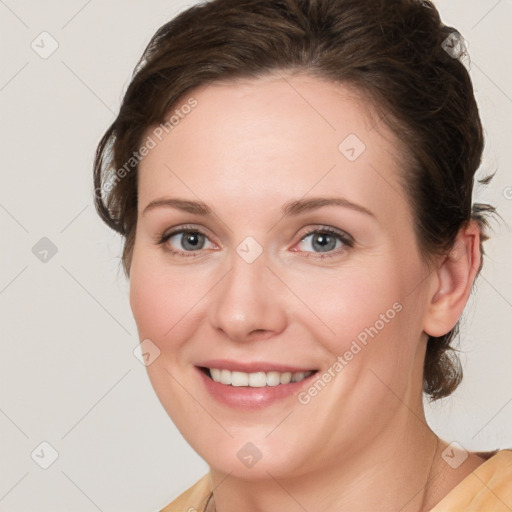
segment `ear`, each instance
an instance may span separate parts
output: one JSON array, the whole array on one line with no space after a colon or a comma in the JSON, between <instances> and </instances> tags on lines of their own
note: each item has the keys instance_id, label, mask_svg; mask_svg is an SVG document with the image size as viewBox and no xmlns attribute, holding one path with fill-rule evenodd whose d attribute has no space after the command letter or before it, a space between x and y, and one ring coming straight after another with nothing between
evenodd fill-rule
<instances>
[{"instance_id":1,"label":"ear","mask_svg":"<svg viewBox=\"0 0 512 512\"><path fill-rule=\"evenodd\" d=\"M435 277L432 281L432 287L430 291L430 301L427 307L423 328L428 335L438 337L447 334L457 323L467 302L475 279L480 269L482 259L480 245L480 230L476 221L472 220L459 231L453 248L448 255L444 256L435 272Z\"/></svg>"}]
</instances>

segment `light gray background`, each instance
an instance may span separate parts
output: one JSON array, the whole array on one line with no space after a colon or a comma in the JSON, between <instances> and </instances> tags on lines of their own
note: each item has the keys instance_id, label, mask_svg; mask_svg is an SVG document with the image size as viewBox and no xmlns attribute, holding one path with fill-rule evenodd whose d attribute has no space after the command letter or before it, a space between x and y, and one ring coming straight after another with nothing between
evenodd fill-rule
<instances>
[{"instance_id":1,"label":"light gray background","mask_svg":"<svg viewBox=\"0 0 512 512\"><path fill-rule=\"evenodd\" d=\"M60 0L51 2L0 0L0 99L1 114L0 243L0 392L0 510L9 512L48 511L156 511L206 473L208 467L185 442L157 400L143 366L132 353L139 340L129 306L128 284L119 270L120 238L100 222L92 204L92 158L98 140L114 118L136 62L155 30L193 1ZM496 204L507 223L500 224L486 247L488 259L466 312L461 336L466 378L456 394L428 410L429 424L447 441L455 440L468 449L485 450L512 446L512 340L512 270L510 265L512 204L512 77L510 55L512 48L512 0L437 0L444 22L460 29L468 43L472 60L471 71L486 132L485 158L480 176L498 170L495 180L484 192L479 186L476 198ZM58 50L45 60L30 47L45 30L58 42ZM36 258L31 248L43 237L49 238L59 251L45 263ZM47 469L42 469L30 455L41 462L50 452L39 444L45 440L58 451L58 459Z\"/></svg>"}]
</instances>

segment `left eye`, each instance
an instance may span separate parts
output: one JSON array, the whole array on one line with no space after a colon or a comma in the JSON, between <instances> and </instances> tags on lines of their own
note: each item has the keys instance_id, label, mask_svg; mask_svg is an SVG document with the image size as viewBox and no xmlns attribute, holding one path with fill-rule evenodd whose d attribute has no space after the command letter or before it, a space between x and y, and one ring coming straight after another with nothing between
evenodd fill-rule
<instances>
[{"instance_id":1,"label":"left eye","mask_svg":"<svg viewBox=\"0 0 512 512\"><path fill-rule=\"evenodd\" d=\"M350 247L352 244L351 240L346 236L340 233L323 229L325 230L318 230L311 232L302 238L299 247L302 245L301 251L310 252L306 249L309 247L313 249L313 252L321 252L319 253L331 252L335 250L346 246Z\"/></svg>"}]
</instances>

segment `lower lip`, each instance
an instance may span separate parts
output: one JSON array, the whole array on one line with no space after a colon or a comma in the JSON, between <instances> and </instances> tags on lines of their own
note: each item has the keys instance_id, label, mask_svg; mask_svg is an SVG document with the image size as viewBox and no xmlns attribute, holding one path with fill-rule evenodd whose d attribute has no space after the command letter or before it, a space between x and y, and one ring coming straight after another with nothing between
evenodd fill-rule
<instances>
[{"instance_id":1,"label":"lower lip","mask_svg":"<svg viewBox=\"0 0 512 512\"><path fill-rule=\"evenodd\" d=\"M200 376L205 385L207 390L218 402L231 407L247 410L252 409L260 409L298 393L302 387L309 385L310 381L316 374L316 372L299 382L292 382L288 384L280 384L276 386L255 387L226 385L216 382L205 374L201 369L197 368Z\"/></svg>"}]
</instances>

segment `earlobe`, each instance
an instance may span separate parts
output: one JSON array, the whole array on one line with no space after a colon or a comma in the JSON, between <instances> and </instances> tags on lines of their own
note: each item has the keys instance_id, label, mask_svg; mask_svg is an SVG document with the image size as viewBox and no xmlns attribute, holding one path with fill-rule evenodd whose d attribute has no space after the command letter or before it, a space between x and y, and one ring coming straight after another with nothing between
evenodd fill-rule
<instances>
[{"instance_id":1,"label":"earlobe","mask_svg":"<svg viewBox=\"0 0 512 512\"><path fill-rule=\"evenodd\" d=\"M431 299L425 316L424 331L431 336L437 337L445 335L455 326L461 315L471 292L472 287L481 265L480 230L476 221L470 221L470 223L459 231L454 246L448 255L444 256L435 272L434 289L431 295Z\"/></svg>"}]
</instances>

